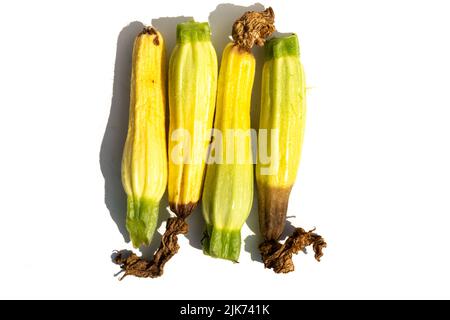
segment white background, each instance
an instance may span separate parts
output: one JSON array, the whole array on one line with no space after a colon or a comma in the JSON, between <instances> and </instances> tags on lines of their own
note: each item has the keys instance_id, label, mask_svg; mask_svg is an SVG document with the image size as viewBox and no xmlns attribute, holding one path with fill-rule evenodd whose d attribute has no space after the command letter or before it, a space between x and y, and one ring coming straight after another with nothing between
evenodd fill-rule
<instances>
[{"instance_id":1,"label":"white background","mask_svg":"<svg viewBox=\"0 0 450 320\"><path fill-rule=\"evenodd\" d=\"M198 248L203 229L201 213L197 211L191 221L191 236L180 238L181 251L167 266L163 278L151 280L128 278L120 282L113 275L120 269L109 260L113 249L129 248L115 221L123 231L124 200L119 177L120 159L127 120L130 52L133 38L141 27L139 23L153 24L163 32L172 49L177 19L156 19L160 17L192 16L199 21L211 20L214 44L220 56L233 20L244 12L246 8L227 5L216 7L219 1L16 1L0 3L0 118L1 164L0 191L0 298L140 298L151 299L184 298L276 298L449 298L450 242L450 54L448 4L442 1L266 1L275 9L277 30L298 33L308 84L308 115L303 156L296 185L292 193L289 211L293 225L309 228L316 226L329 243L322 262L317 263L311 254L295 256L296 272L286 275L276 275L251 258L257 259L257 218L255 209L243 229L244 241L239 264L208 258ZM259 68L253 110L257 114L259 87ZM253 1L235 1L242 6L251 6Z\"/></svg>"}]
</instances>

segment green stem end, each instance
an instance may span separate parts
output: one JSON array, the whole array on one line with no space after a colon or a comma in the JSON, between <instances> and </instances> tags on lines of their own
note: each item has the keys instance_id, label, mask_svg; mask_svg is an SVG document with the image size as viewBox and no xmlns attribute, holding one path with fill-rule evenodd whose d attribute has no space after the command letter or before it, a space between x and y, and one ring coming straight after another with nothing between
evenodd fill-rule
<instances>
[{"instance_id":1,"label":"green stem end","mask_svg":"<svg viewBox=\"0 0 450 320\"><path fill-rule=\"evenodd\" d=\"M237 262L239 258L241 245L241 230L223 230L216 228L212 226L207 226L207 233L205 238L203 241L203 250L205 254L217 258L225 259Z\"/></svg>"},{"instance_id":2,"label":"green stem end","mask_svg":"<svg viewBox=\"0 0 450 320\"><path fill-rule=\"evenodd\" d=\"M181 23L177 25L176 36L177 43L185 43L201 41L210 41L210 37L211 33L209 25L207 22L202 22L189 21L187 22Z\"/></svg>"},{"instance_id":3,"label":"green stem end","mask_svg":"<svg viewBox=\"0 0 450 320\"><path fill-rule=\"evenodd\" d=\"M148 246L152 240L158 220L159 207L159 203L153 200L143 199L135 199L132 197L128 196L127 203L127 210L126 227L129 233L132 243L135 248L138 248L142 245Z\"/></svg>"},{"instance_id":4,"label":"green stem end","mask_svg":"<svg viewBox=\"0 0 450 320\"><path fill-rule=\"evenodd\" d=\"M297 35L293 34L292 35L280 37L273 38L267 41L265 45L265 50L266 60L270 60L287 56L299 56L300 52L298 40Z\"/></svg>"}]
</instances>

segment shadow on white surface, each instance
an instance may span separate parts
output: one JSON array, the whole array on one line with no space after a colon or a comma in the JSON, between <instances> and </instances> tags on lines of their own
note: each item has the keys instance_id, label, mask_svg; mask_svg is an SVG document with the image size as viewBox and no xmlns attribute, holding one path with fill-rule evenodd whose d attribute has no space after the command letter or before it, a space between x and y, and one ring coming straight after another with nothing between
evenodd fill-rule
<instances>
[{"instance_id":1,"label":"shadow on white surface","mask_svg":"<svg viewBox=\"0 0 450 320\"><path fill-rule=\"evenodd\" d=\"M125 242L131 241L125 226L126 214L126 198L121 181L121 163L123 147L126 138L128 122L130 95L130 86L132 55L134 39L144 26L140 21L131 23L122 29L118 36L114 74L113 91L110 112L100 151L100 167L105 180L105 203ZM252 10L260 11L265 9L262 4L257 3L247 7L230 4L220 4L210 14L208 18L212 33L212 41L217 53L219 65L223 49L230 40L232 25L244 12ZM176 24L193 19L190 17L178 16L180 17L161 17L152 20L152 25L162 33L165 39L166 47L167 66L172 51L176 43ZM253 49L256 60L256 70L252 94L251 123L252 128L258 128L259 102L261 94L261 76L263 60L263 49L257 47ZM246 224L255 235L247 236L244 247L245 251L250 252L253 260L260 261L258 246L261 240L259 233L256 191L256 185L252 210ZM189 219L189 232L187 237L191 246L200 250L205 226L201 211L201 205L199 205ZM140 251L144 257L151 258L159 245L162 235L156 231L150 247L142 247ZM159 219L157 229L169 216L167 211L168 201L166 192L161 201Z\"/></svg>"}]
</instances>

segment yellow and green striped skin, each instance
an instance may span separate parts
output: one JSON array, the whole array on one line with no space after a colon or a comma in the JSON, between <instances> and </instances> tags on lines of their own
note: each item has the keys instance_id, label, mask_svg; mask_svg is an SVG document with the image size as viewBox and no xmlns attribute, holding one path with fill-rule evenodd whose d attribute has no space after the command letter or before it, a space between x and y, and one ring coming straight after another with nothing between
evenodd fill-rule
<instances>
[{"instance_id":1,"label":"yellow and green striped skin","mask_svg":"<svg viewBox=\"0 0 450 320\"><path fill-rule=\"evenodd\" d=\"M135 40L133 52L130 103L129 126L122 159L122 182L127 198L127 211L126 226L134 247L138 247L142 245L149 245L154 233L158 219L159 203L165 191L167 182L167 161L165 119L166 93L165 47L164 40L161 34L149 26Z\"/></svg>"},{"instance_id":2,"label":"yellow and green striped skin","mask_svg":"<svg viewBox=\"0 0 450 320\"><path fill-rule=\"evenodd\" d=\"M267 135L268 149L278 156L279 162L276 170L270 174L263 174L261 169L269 166L258 161L256 168L256 176L258 195L260 228L265 240L278 240L284 230L289 196L292 187L295 181L300 160L304 133L306 105L306 91L304 73L299 57L299 49L298 40L296 34L284 37L271 39L265 44L265 61L262 76L262 93L259 128L268 130ZM277 141L271 141L271 129L278 130Z\"/></svg>"},{"instance_id":3,"label":"yellow and green striped skin","mask_svg":"<svg viewBox=\"0 0 450 320\"><path fill-rule=\"evenodd\" d=\"M169 171L168 194L171 210L180 217L187 217L195 207L200 199L204 176L207 153L214 114L217 84L217 56L210 39L210 29L208 23L191 22L177 24L177 44L171 56L169 66L169 99L170 117L169 140ZM177 129L186 130L189 139L181 141L174 139L173 134ZM179 156L186 160L181 163L173 158L173 153L181 149Z\"/></svg>"},{"instance_id":4,"label":"yellow and green striped skin","mask_svg":"<svg viewBox=\"0 0 450 320\"><path fill-rule=\"evenodd\" d=\"M222 133L222 163L216 163L208 164L202 201L203 213L207 228L207 236L203 243L205 253L211 256L236 261L238 260L241 246L241 229L250 212L253 198L253 171L250 126L250 111L251 97L255 68L255 58L251 53L231 43L224 49L219 75L216 111L214 127ZM240 130L237 135L226 135L231 130Z\"/></svg>"}]
</instances>

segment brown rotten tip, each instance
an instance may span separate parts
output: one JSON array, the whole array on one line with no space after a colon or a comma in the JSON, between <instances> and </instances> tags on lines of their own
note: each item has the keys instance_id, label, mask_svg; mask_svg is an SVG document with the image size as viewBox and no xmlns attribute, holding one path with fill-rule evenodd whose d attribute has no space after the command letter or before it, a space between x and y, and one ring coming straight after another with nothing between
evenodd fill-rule
<instances>
[{"instance_id":1,"label":"brown rotten tip","mask_svg":"<svg viewBox=\"0 0 450 320\"><path fill-rule=\"evenodd\" d=\"M266 38L272 34L275 30L274 21L274 10L270 7L261 12L248 11L233 24L232 31L232 36L235 43L239 46L249 51L254 45L263 46Z\"/></svg>"},{"instance_id":2,"label":"brown rotten tip","mask_svg":"<svg viewBox=\"0 0 450 320\"><path fill-rule=\"evenodd\" d=\"M143 28L143 29L139 35L139 36L146 35L155 35L153 42L155 45L159 45L160 41L159 40L158 34L156 29L150 26L147 26Z\"/></svg>"}]
</instances>

